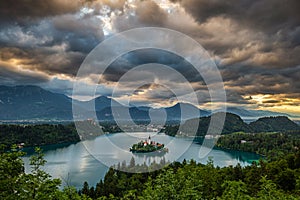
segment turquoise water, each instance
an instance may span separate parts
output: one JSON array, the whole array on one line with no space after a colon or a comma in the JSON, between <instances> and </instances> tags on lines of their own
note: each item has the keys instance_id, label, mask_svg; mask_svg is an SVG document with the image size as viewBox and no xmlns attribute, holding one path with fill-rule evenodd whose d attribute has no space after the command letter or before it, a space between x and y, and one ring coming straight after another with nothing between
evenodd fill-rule
<instances>
[{"instance_id":1,"label":"turquoise water","mask_svg":"<svg viewBox=\"0 0 300 200\"><path fill-rule=\"evenodd\" d=\"M63 182L63 186L70 185L81 188L84 181L86 181L91 185L95 185L104 176L107 171L109 166L116 164L125 160L128 163L133 156L136 162L141 164L145 162L148 164L154 161L158 162L163 158L167 161L181 161L184 159L189 160L193 159L203 164L207 163L209 156L213 159L215 165L220 167L232 165L239 163L243 166L248 165L254 160L258 160L260 156L256 154L236 151L226 151L218 149L212 149L207 156L200 152L201 145L194 143L191 139L185 138L176 138L164 135L165 134L143 133L131 133L127 134L123 133L118 133L116 134L111 134L98 137L92 140L71 144L50 145L43 147L47 162L43 169L55 178L60 178ZM152 135L151 139L161 143L164 143L169 150L169 153L163 155L133 154L128 150L132 144L149 137L147 136ZM33 153L32 149L27 149L28 155L23 158L25 163L25 168L27 172L30 172L29 157Z\"/></svg>"}]
</instances>

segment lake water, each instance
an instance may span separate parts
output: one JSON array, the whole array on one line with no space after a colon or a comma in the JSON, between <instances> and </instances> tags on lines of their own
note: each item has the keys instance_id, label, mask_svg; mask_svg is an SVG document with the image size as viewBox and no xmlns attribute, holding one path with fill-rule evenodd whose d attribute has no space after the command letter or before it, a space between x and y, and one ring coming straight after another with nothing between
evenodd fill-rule
<instances>
[{"instance_id":1,"label":"lake water","mask_svg":"<svg viewBox=\"0 0 300 200\"><path fill-rule=\"evenodd\" d=\"M216 149L212 149L209 154L204 156L200 151L201 145L194 142L188 138L175 138L163 134L147 133L119 133L115 134L112 134L100 136L92 140L80 142L75 144L65 145L50 145L43 148L47 162L43 169L55 178L61 178L63 186L67 185L71 185L81 189L84 181L87 181L91 186L94 185L102 179L107 171L109 166L116 164L125 160L128 163L133 156L136 162L141 164L144 163L148 164L154 161L158 162L163 158L167 161L181 161L184 159L189 160L193 159L201 163L206 163L210 156L213 160L215 165L222 167L232 165L239 163L243 166L251 164L253 160L257 160L261 157L256 154L244 152L232 151L227 151ZM141 154L132 154L129 150L131 145L147 138L151 134L151 139L157 142L164 143L169 150L169 152L163 155ZM25 165L26 172L30 172L29 160L29 156L32 155L32 149L27 149L28 155L23 158Z\"/></svg>"}]
</instances>

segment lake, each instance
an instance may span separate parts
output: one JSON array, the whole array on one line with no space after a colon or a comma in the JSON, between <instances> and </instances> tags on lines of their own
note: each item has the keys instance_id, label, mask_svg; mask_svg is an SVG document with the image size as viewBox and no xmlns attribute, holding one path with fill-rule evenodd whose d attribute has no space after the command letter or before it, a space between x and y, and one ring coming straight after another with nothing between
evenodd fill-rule
<instances>
[{"instance_id":1,"label":"lake","mask_svg":"<svg viewBox=\"0 0 300 200\"><path fill-rule=\"evenodd\" d=\"M161 134L144 132L142 133L117 133L100 136L92 140L84 141L75 144L65 145L50 145L43 147L43 148L47 162L43 169L47 172L51 174L53 178L61 178L63 186L67 185L71 185L81 189L84 181L88 182L90 186L96 185L104 176L107 171L109 166L115 165L125 160L127 164L133 156L136 162L140 164L144 163L149 164L154 161L158 162L163 158L167 161L180 161L193 159L203 164L207 163L208 158L210 157L214 160L214 165L222 167L231 165L235 165L238 163L243 166L251 164L253 160L258 160L260 156L252 153L235 151L228 151L217 149L212 149L207 156L201 155L200 147L206 149L199 144L194 142L189 138L176 138ZM146 139L151 135L151 139L157 142L164 143L169 150L169 152L163 155L141 154L132 154L129 150L132 144L133 144ZM29 153L23 158L26 172L30 172L29 157L34 152L30 148L25 150Z\"/></svg>"}]
</instances>

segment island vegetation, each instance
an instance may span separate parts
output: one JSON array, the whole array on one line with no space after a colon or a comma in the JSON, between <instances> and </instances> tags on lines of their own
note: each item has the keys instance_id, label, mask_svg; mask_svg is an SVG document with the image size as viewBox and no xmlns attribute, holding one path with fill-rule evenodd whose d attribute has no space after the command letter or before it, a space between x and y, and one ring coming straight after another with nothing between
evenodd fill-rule
<instances>
[{"instance_id":1,"label":"island vegetation","mask_svg":"<svg viewBox=\"0 0 300 200\"><path fill-rule=\"evenodd\" d=\"M131 152L136 153L140 153L157 152L161 152L163 153L168 151L168 149L164 147L164 144L161 144L157 142L153 141L151 141L151 137L149 136L148 140L138 142L137 144L133 144L131 148L130 149Z\"/></svg>"}]
</instances>

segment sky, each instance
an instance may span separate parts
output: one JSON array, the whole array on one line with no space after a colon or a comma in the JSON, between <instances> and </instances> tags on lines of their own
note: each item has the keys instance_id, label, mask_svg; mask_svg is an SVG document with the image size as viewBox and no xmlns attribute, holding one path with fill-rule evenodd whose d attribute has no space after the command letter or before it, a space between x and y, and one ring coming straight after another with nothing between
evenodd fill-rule
<instances>
[{"instance_id":1,"label":"sky","mask_svg":"<svg viewBox=\"0 0 300 200\"><path fill-rule=\"evenodd\" d=\"M162 27L182 32L195 40L204 47L218 67L222 76L227 96L227 106L234 106L252 109L266 110L289 113L295 115L300 115L300 1L296 0L232 0L228 1L218 0L47 0L43 1L39 0L0 1L0 85L37 85L50 90L71 96L73 86L77 72L86 56L100 43L106 39L120 32L140 27ZM190 81L199 99L198 107L203 108L212 107L216 109L221 102L211 105L209 94L201 77L195 75L191 66L184 60L178 56L164 51L150 50L132 52L118 58L110 67L103 78L97 89L97 95L110 96L114 87L117 83L123 72L141 64L158 63L167 65L179 71ZM133 103L158 107L171 105L176 103L176 99L171 91L158 81L152 84L148 84L140 87L132 94L128 94L130 85L123 88L117 99L130 98ZM88 95L93 77L88 75L80 80L85 89L83 93L73 98L84 99L92 98ZM178 90L182 89L173 77L165 76L164 82L172 83ZM146 71L138 73L141 77L146 75Z\"/></svg>"}]
</instances>

